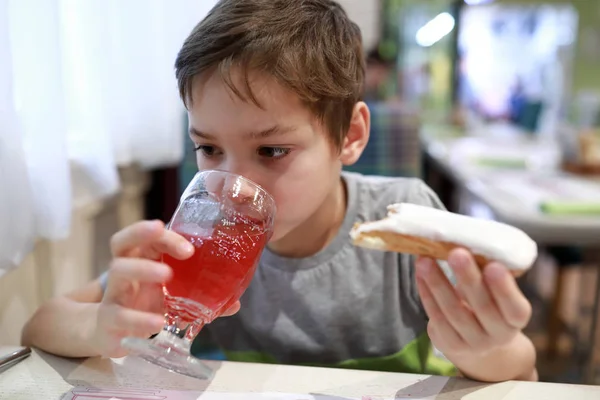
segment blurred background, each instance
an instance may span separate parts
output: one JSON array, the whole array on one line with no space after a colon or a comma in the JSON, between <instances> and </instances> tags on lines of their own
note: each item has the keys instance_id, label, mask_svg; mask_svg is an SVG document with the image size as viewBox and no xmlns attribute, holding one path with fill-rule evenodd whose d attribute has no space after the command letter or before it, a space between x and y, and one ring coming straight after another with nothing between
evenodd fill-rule
<instances>
[{"instance_id":1,"label":"blurred background","mask_svg":"<svg viewBox=\"0 0 600 400\"><path fill-rule=\"evenodd\" d=\"M539 369L542 381L600 383L600 143L600 0L340 0L362 30L368 62L365 98L372 110L371 140L361 160L349 169L369 174L420 177L433 187L449 210L510 223L528 232L542 249L535 267L518 281L534 306L534 317L527 330L539 352ZM80 286L106 270L110 257L108 245L111 234L137 220L156 218L168 221L182 191L196 169L190 141L186 139L187 118L178 96L172 67L177 51L191 29L217 1L213 0L89 0L0 0L0 345L18 344L22 325L43 301ZM207 341L205 354L214 356Z\"/></svg>"}]
</instances>

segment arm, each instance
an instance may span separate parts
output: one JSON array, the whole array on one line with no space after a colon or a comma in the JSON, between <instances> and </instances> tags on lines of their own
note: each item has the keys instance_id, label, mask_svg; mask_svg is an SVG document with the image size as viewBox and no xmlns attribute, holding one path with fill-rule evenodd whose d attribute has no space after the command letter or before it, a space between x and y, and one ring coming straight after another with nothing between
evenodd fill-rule
<instances>
[{"instance_id":1,"label":"arm","mask_svg":"<svg viewBox=\"0 0 600 400\"><path fill-rule=\"evenodd\" d=\"M69 357L80 357L95 356L99 354L92 344L92 336L96 328L99 304L103 295L102 288L98 279L87 284L86 286L64 296L53 298L40 307L24 327L21 340L23 345L35 347L54 354Z\"/></svg>"},{"instance_id":2,"label":"arm","mask_svg":"<svg viewBox=\"0 0 600 400\"><path fill-rule=\"evenodd\" d=\"M114 257L108 274L67 295L52 299L42 305L26 325L22 334L22 343L27 346L36 347L54 354L71 357L88 357L93 356L122 357L128 354L121 344L121 340L126 337L136 337L147 338L162 329L164 324L162 283L170 279L173 271L167 266L157 261L160 255L166 253L181 260L193 255L193 246L185 239L174 232L165 230L163 224L150 221L142 221L124 229L113 236L111 247ZM223 315L231 315L239 309L238 302Z\"/></svg>"},{"instance_id":3,"label":"arm","mask_svg":"<svg viewBox=\"0 0 600 400\"><path fill-rule=\"evenodd\" d=\"M120 341L122 337L133 335L142 337L147 333L160 331L164 322L157 299L162 299L159 284L170 277L170 268L155 261L161 253L168 253L175 257L189 257L193 251L187 251L181 244L187 242L176 234L165 230L164 224L156 221L140 221L116 233L111 240L111 250L114 257L108 274L66 295L51 299L41 306L25 326L22 335L22 344L63 356L76 357L99 356L120 357L127 354L120 347Z\"/></svg>"},{"instance_id":4,"label":"arm","mask_svg":"<svg viewBox=\"0 0 600 400\"><path fill-rule=\"evenodd\" d=\"M507 345L480 356L475 356L445 355L459 370L461 375L470 379L487 382L496 382L509 380L538 381L538 375L535 365L536 359L536 353L532 342L521 332Z\"/></svg>"}]
</instances>

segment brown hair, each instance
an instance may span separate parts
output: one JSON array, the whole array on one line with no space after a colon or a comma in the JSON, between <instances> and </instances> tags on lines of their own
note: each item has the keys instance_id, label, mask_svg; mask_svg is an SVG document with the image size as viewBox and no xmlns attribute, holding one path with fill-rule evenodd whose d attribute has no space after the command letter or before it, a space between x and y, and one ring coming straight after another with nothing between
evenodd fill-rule
<instances>
[{"instance_id":1,"label":"brown hair","mask_svg":"<svg viewBox=\"0 0 600 400\"><path fill-rule=\"evenodd\" d=\"M254 72L263 73L276 79L278 83L295 93L301 100L325 125L335 146L340 146L349 128L354 106L361 98L363 87L365 65L360 29L349 18L341 6L333 0L221 0L193 30L184 43L177 57L175 65L180 94L187 107L192 102L191 88L194 78L209 71L217 71L232 92L245 101L249 98L256 106L261 107L251 91L249 73ZM239 68L243 76L243 90L238 89L231 78L233 68Z\"/></svg>"}]
</instances>

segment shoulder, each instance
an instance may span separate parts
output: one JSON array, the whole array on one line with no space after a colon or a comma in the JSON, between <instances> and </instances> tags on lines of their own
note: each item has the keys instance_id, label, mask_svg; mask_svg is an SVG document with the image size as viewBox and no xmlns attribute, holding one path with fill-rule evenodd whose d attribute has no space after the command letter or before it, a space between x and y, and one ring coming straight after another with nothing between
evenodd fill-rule
<instances>
[{"instance_id":1,"label":"shoulder","mask_svg":"<svg viewBox=\"0 0 600 400\"><path fill-rule=\"evenodd\" d=\"M387 206L391 204L404 202L428 206L435 208L444 209L443 205L433 190L420 179L414 178L374 176L364 175L356 173L344 172L343 175L345 180L357 190L359 214L367 220L382 218L387 214Z\"/></svg>"}]
</instances>

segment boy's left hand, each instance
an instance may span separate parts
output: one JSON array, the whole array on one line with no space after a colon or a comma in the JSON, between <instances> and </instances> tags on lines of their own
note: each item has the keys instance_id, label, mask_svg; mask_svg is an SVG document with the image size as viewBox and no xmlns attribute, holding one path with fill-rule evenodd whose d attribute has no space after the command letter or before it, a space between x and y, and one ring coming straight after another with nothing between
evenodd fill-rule
<instances>
[{"instance_id":1,"label":"boy's left hand","mask_svg":"<svg viewBox=\"0 0 600 400\"><path fill-rule=\"evenodd\" d=\"M482 270L477 266L471 253L463 249L454 249L449 257L448 262L457 279L456 288L452 285L434 260L420 257L417 261L417 285L423 305L429 317L428 334L436 348L446 355L482 355L510 343L528 323L531 316L531 305L517 286L516 280L504 265L494 262L490 263Z\"/></svg>"}]
</instances>

